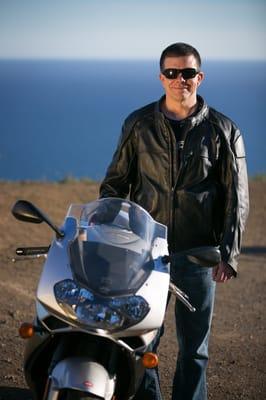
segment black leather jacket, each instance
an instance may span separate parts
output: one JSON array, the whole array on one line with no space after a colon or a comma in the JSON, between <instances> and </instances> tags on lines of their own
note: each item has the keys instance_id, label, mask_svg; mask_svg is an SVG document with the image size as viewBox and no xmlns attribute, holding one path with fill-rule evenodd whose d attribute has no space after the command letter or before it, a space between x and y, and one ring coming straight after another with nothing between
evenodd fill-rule
<instances>
[{"instance_id":1,"label":"black leather jacket","mask_svg":"<svg viewBox=\"0 0 266 400\"><path fill-rule=\"evenodd\" d=\"M183 149L178 151L174 134L169 123L160 109L160 101L148 105L134 112L125 120L118 146L100 188L100 197L126 197L130 193L130 199L143 207L158 221L168 226L169 251L176 251L204 245L220 245L223 260L229 264L236 272L237 266L237 257L240 251L241 239L249 209L248 185L244 145L239 129L231 120L215 110L208 107L202 98L198 96L199 107L197 113L183 121L182 130L184 141Z\"/></svg>"}]
</instances>

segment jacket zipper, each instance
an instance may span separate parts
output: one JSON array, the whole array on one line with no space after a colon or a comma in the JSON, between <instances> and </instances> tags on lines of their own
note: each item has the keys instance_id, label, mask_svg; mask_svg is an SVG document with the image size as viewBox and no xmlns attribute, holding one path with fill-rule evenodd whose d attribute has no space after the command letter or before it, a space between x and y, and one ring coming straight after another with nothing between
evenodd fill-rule
<instances>
[{"instance_id":1,"label":"jacket zipper","mask_svg":"<svg viewBox=\"0 0 266 400\"><path fill-rule=\"evenodd\" d=\"M171 192L171 196L170 217L171 231L169 236L171 240L168 241L171 242L172 246L174 245L174 240L173 236L175 229L175 220L174 205L174 201L176 204L178 200L176 194L178 185L183 168L187 163L188 159L192 154L184 160L184 149L186 148L188 140L187 138L187 134L186 134L181 146L178 149L178 162L176 174L177 175L175 181L174 179L173 172L174 168L173 161L173 155L171 160L172 172ZM173 148L173 144L171 140L171 145ZM172 148L171 154L173 154L173 150Z\"/></svg>"},{"instance_id":2,"label":"jacket zipper","mask_svg":"<svg viewBox=\"0 0 266 400\"><path fill-rule=\"evenodd\" d=\"M169 210L169 223L168 227L169 231L168 235L169 239L168 242L171 248L172 244L173 246L174 240L173 236L174 232L175 219L174 210L175 194L178 183L182 170L184 166L187 162L187 160L183 161L183 156L187 141L187 134L186 134L183 142L181 147L177 150L174 149L174 145L171 131L171 127L167 125L168 131L165 128L165 134L168 136L170 145L169 153L170 165L170 185L171 191L170 189ZM177 163L177 157L176 151L178 151L178 166ZM174 165L174 158L176 161L176 168ZM174 173L176 169L176 178L175 180Z\"/></svg>"},{"instance_id":3,"label":"jacket zipper","mask_svg":"<svg viewBox=\"0 0 266 400\"><path fill-rule=\"evenodd\" d=\"M169 171L170 171L169 176L170 186L169 207L169 215L168 234L168 246L170 246L170 249L173 242L173 238L172 238L174 230L174 182L174 153L175 153L174 149L174 145L171 131L171 127L166 124L166 125L168 129L165 129L165 133L169 139L169 161L170 166Z\"/></svg>"},{"instance_id":4,"label":"jacket zipper","mask_svg":"<svg viewBox=\"0 0 266 400\"><path fill-rule=\"evenodd\" d=\"M193 152L191 152L187 155L185 159L184 158L184 151L187 146L187 144L190 139L188 135L189 132L187 132L183 144L182 149L179 150L179 158L180 162L179 163L179 167L177 172L177 176L175 181L173 185L173 190L176 190L179 182L180 180L181 173L183 172L183 169L186 165L189 159L193 154Z\"/></svg>"}]
</instances>

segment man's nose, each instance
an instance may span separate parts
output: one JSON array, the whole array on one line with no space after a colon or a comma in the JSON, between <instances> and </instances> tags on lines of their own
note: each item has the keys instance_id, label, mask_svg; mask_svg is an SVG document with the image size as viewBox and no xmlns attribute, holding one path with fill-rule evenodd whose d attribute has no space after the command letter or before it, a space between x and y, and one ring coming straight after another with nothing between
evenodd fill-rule
<instances>
[{"instance_id":1,"label":"man's nose","mask_svg":"<svg viewBox=\"0 0 266 400\"><path fill-rule=\"evenodd\" d=\"M186 80L184 79L183 76L181 72L179 72L175 80L181 80L182 82Z\"/></svg>"}]
</instances>

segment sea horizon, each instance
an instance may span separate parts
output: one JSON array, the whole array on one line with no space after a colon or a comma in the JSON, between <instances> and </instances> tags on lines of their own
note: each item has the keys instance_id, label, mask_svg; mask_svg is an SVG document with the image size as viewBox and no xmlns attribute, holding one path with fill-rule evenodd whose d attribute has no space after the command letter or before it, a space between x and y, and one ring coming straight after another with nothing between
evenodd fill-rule
<instances>
[{"instance_id":1,"label":"sea horizon","mask_svg":"<svg viewBox=\"0 0 266 400\"><path fill-rule=\"evenodd\" d=\"M57 181L71 176L77 179L88 178L99 181L103 178L117 143L123 121L132 111L158 99L163 93L158 77L159 69L158 60L150 60L52 59L22 59L0 59L0 180L40 180ZM240 127L246 146L249 176L254 176L266 173L264 126L264 106L266 98L266 60L250 60L246 61L232 60L203 60L203 67L206 77L200 88L199 93L209 105L231 118Z\"/></svg>"}]
</instances>

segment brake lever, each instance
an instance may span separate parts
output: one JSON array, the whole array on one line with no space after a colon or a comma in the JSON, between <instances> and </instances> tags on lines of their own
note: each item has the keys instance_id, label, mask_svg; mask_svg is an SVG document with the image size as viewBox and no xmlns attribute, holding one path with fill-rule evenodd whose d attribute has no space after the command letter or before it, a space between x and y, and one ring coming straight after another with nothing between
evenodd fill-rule
<instances>
[{"instance_id":1,"label":"brake lever","mask_svg":"<svg viewBox=\"0 0 266 400\"><path fill-rule=\"evenodd\" d=\"M189 310L189 311L194 312L196 311L196 309L188 300L189 297L183 292L175 285L171 282L169 284L169 289L170 293L174 294Z\"/></svg>"},{"instance_id":2,"label":"brake lever","mask_svg":"<svg viewBox=\"0 0 266 400\"><path fill-rule=\"evenodd\" d=\"M31 255L15 257L10 260L13 262L13 263L26 260L32 260L42 258L42 257L46 259L47 258L47 254L34 254L36 255Z\"/></svg>"}]
</instances>

